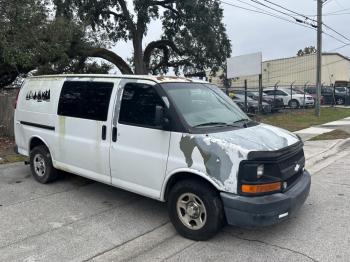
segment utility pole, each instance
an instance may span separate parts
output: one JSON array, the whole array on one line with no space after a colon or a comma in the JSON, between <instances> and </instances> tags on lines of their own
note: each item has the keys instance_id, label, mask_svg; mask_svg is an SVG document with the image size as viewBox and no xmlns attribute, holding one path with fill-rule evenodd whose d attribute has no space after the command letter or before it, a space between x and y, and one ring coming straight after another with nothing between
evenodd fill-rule
<instances>
[{"instance_id":1,"label":"utility pole","mask_svg":"<svg viewBox=\"0 0 350 262\"><path fill-rule=\"evenodd\" d=\"M320 118L320 103L321 91L322 71L322 12L323 0L317 0L317 59L316 88L316 96L315 115Z\"/></svg>"}]
</instances>

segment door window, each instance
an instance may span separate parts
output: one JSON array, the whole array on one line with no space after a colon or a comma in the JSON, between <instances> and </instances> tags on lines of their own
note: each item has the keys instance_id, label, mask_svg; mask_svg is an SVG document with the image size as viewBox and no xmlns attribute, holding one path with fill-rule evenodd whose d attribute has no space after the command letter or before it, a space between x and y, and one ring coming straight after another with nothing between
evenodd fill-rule
<instances>
[{"instance_id":1,"label":"door window","mask_svg":"<svg viewBox=\"0 0 350 262\"><path fill-rule=\"evenodd\" d=\"M267 90L263 92L266 94L269 95L274 95L274 91L272 90Z\"/></svg>"},{"instance_id":2,"label":"door window","mask_svg":"<svg viewBox=\"0 0 350 262\"><path fill-rule=\"evenodd\" d=\"M282 96L286 96L289 95L284 92L280 90L276 90L275 93L276 91L276 95Z\"/></svg>"},{"instance_id":3,"label":"door window","mask_svg":"<svg viewBox=\"0 0 350 262\"><path fill-rule=\"evenodd\" d=\"M156 106L160 106L164 108L164 103L160 96L157 93L153 86L137 83L129 83L125 85L122 98L120 111L119 116L119 123L129 125L141 126L146 127L156 128L155 117L156 110Z\"/></svg>"},{"instance_id":4,"label":"door window","mask_svg":"<svg viewBox=\"0 0 350 262\"><path fill-rule=\"evenodd\" d=\"M94 82L72 81L66 81L63 86L60 96L58 108L58 115L94 120L101 121L106 121L107 119L109 104L112 91L113 87L113 83L101 82Z\"/></svg>"}]
</instances>

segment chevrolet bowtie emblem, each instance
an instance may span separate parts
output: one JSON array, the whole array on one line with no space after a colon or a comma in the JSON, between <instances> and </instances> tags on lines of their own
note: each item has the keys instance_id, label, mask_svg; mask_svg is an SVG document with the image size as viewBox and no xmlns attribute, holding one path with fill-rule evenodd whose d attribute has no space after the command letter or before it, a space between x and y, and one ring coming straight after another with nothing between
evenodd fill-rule
<instances>
[{"instance_id":1,"label":"chevrolet bowtie emblem","mask_svg":"<svg viewBox=\"0 0 350 262\"><path fill-rule=\"evenodd\" d=\"M299 163L298 165L297 163L294 169L295 172L299 171L300 167Z\"/></svg>"}]
</instances>

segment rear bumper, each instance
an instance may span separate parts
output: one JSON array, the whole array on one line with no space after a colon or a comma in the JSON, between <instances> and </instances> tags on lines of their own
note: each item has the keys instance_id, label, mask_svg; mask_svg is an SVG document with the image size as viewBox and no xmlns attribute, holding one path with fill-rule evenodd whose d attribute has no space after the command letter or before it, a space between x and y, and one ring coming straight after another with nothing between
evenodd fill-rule
<instances>
[{"instance_id":1,"label":"rear bumper","mask_svg":"<svg viewBox=\"0 0 350 262\"><path fill-rule=\"evenodd\" d=\"M222 192L221 195L228 224L232 225L252 227L259 226L266 226L278 223L286 219L298 211L308 196L311 184L311 176L306 170L304 173L296 184L286 192L263 196L253 197L246 197Z\"/></svg>"}]
</instances>

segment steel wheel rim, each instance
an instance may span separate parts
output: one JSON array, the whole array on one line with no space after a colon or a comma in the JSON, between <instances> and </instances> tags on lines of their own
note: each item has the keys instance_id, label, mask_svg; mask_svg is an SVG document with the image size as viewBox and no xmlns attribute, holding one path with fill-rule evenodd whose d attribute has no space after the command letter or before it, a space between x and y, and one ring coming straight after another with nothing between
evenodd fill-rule
<instances>
[{"instance_id":1,"label":"steel wheel rim","mask_svg":"<svg viewBox=\"0 0 350 262\"><path fill-rule=\"evenodd\" d=\"M176 207L178 216L181 222L188 228L192 230L198 230L202 228L205 224L207 219L207 214L205 206L202 200L196 195L192 193L184 193L178 198Z\"/></svg>"},{"instance_id":2,"label":"steel wheel rim","mask_svg":"<svg viewBox=\"0 0 350 262\"><path fill-rule=\"evenodd\" d=\"M44 176L46 172L46 168L45 161L42 155L40 154L36 154L33 159L34 170L37 176L42 177Z\"/></svg>"},{"instance_id":3,"label":"steel wheel rim","mask_svg":"<svg viewBox=\"0 0 350 262\"><path fill-rule=\"evenodd\" d=\"M291 103L291 108L296 108L297 106L297 102L293 101Z\"/></svg>"}]
</instances>

